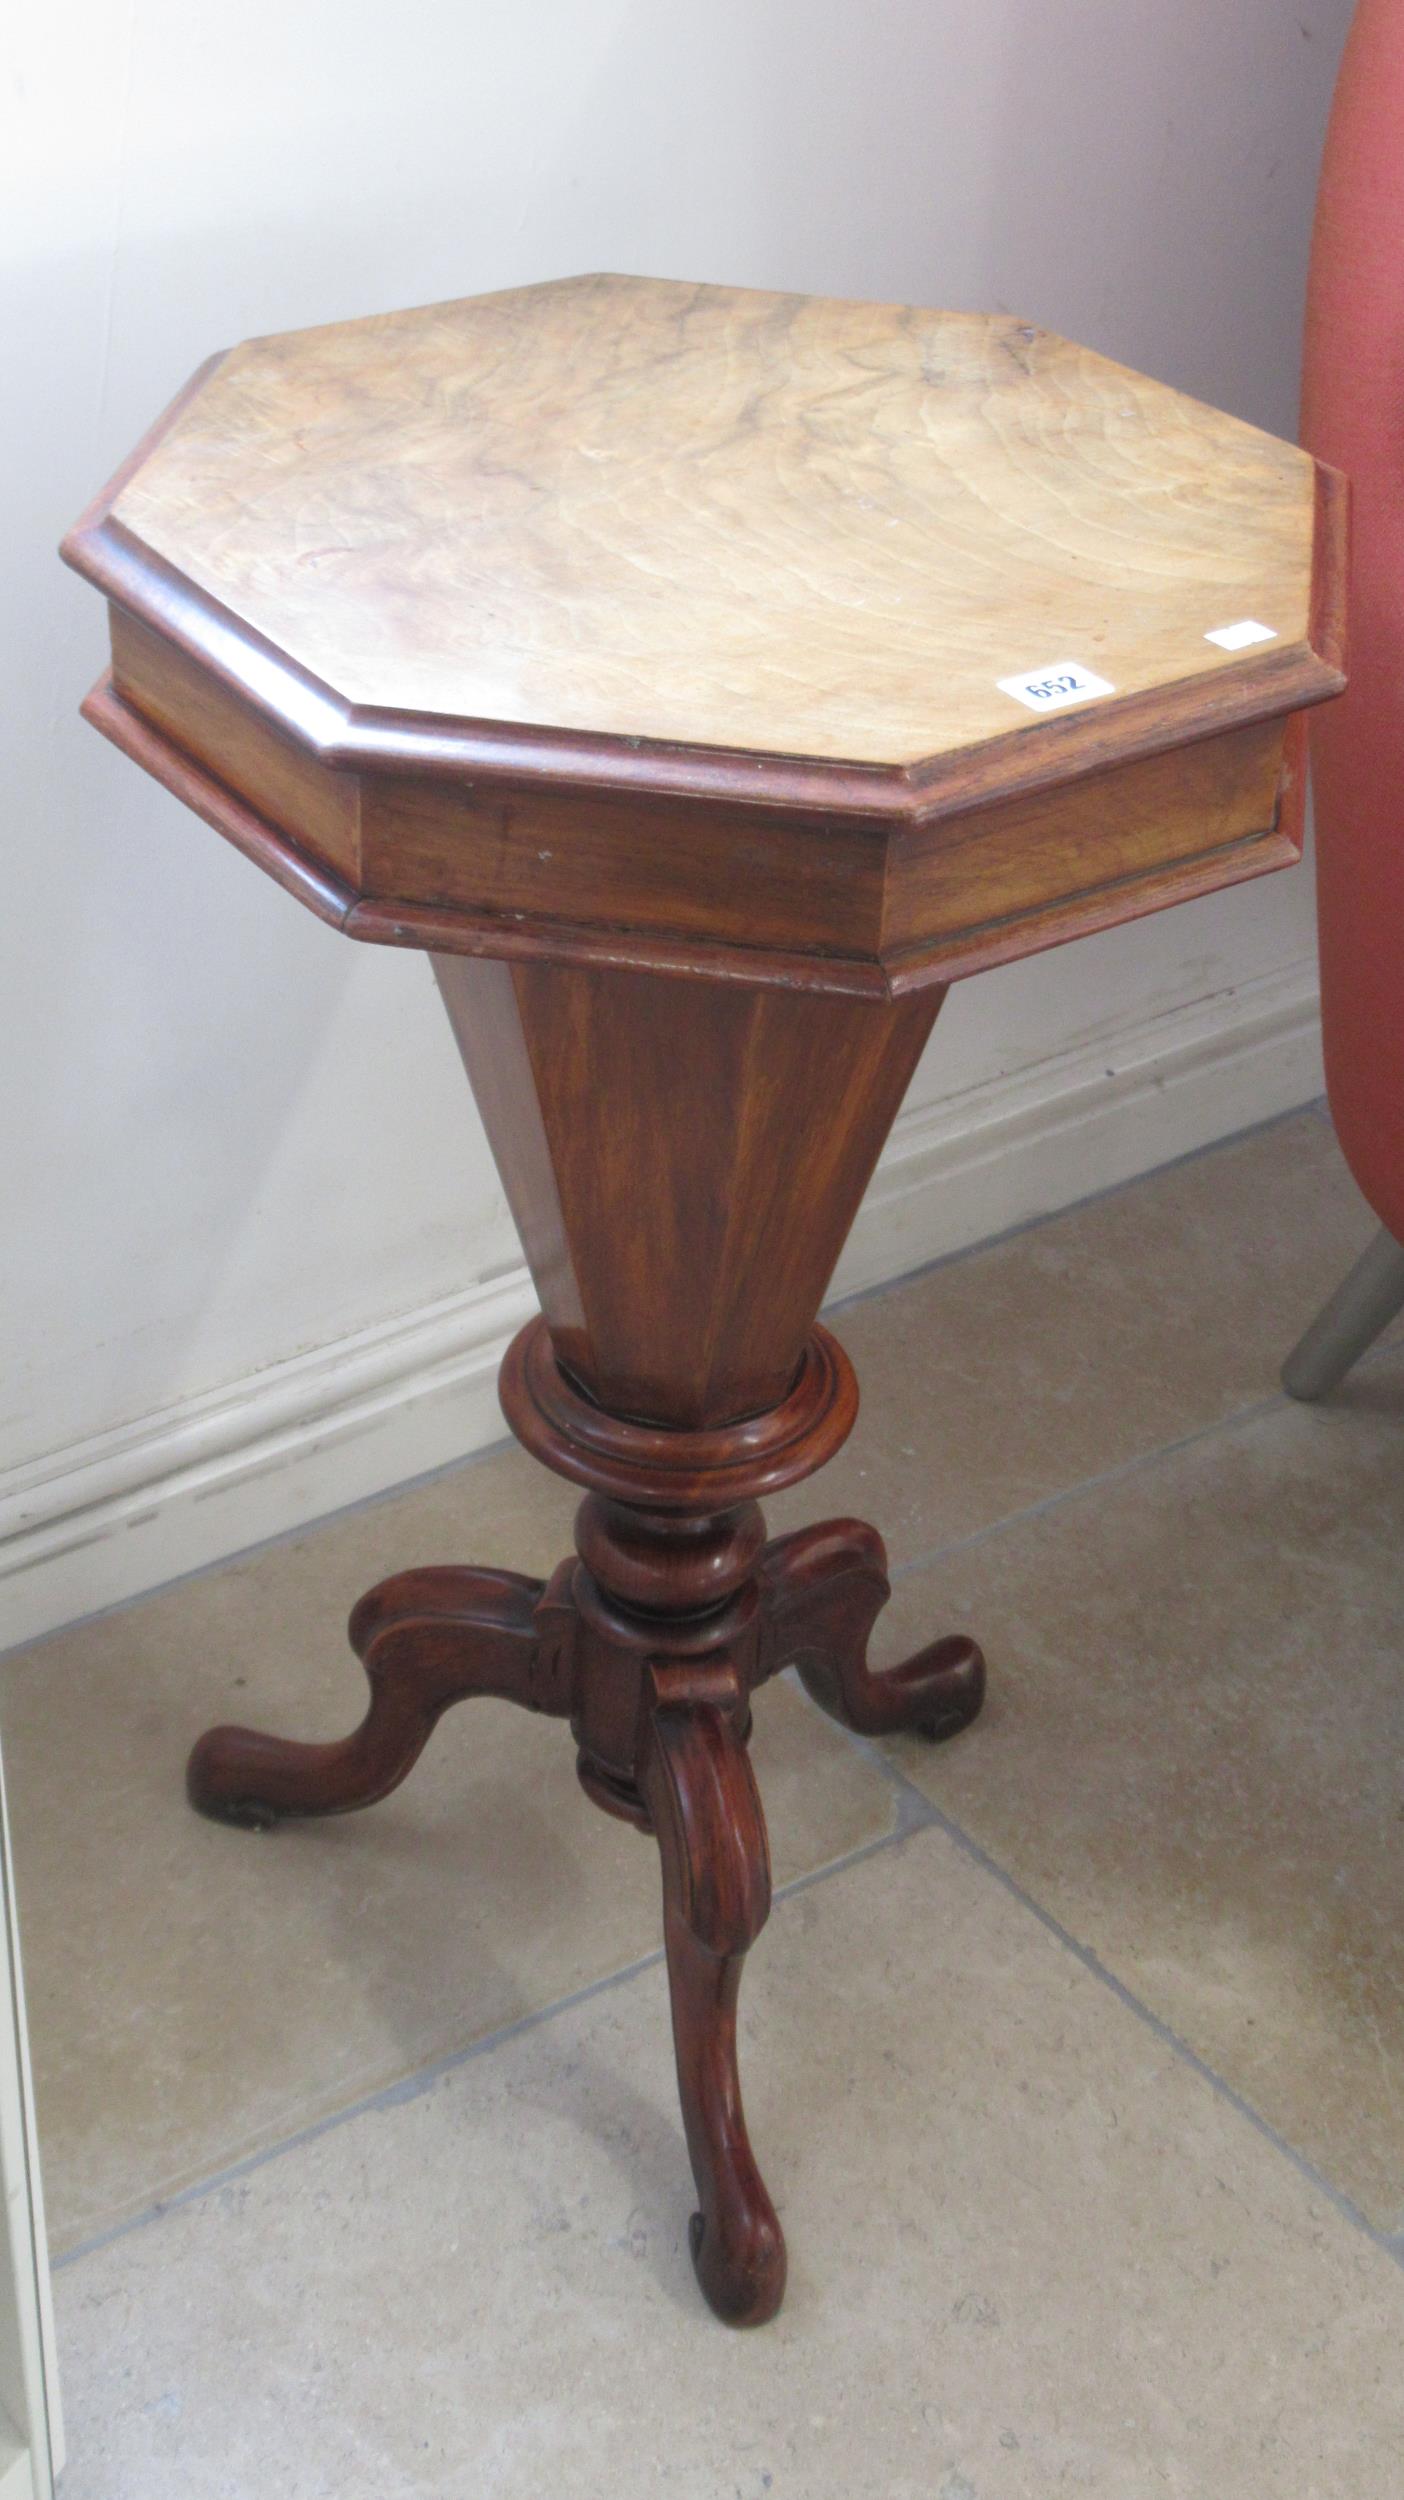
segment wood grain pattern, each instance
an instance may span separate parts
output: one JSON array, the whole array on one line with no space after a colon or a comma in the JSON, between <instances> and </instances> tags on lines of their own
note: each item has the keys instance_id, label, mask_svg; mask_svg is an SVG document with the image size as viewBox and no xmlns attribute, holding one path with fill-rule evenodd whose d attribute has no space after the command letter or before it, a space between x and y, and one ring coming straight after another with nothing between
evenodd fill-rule
<instances>
[{"instance_id":1,"label":"wood grain pattern","mask_svg":"<svg viewBox=\"0 0 1404 2500\"><path fill-rule=\"evenodd\" d=\"M230 693L218 679L156 631L121 610L111 612L113 676L124 701L162 735L220 775L264 821L279 828L322 865L354 881L361 875L361 783L354 774L327 769L291 736Z\"/></svg>"},{"instance_id":2,"label":"wood grain pattern","mask_svg":"<svg viewBox=\"0 0 1404 2500\"><path fill-rule=\"evenodd\" d=\"M534 921L546 914L577 925L648 927L660 935L811 952L879 953L887 865L884 829L787 811L686 799L498 785L482 791L409 775L377 775L365 778L362 892Z\"/></svg>"},{"instance_id":3,"label":"wood grain pattern","mask_svg":"<svg viewBox=\"0 0 1404 2500\"><path fill-rule=\"evenodd\" d=\"M771 1887L768 1839L740 1719L745 1677L715 1667L703 1685L694 1672L665 1665L649 1672L649 1741L640 1766L641 1789L659 1845L663 1879L665 1944L684 2130L700 2202L689 2232L694 2265L710 2306L730 2325L765 2324L781 2306L787 2270L784 2237L750 2145L740 2088L735 2025L744 1956L769 1915Z\"/></svg>"},{"instance_id":4,"label":"wood grain pattern","mask_svg":"<svg viewBox=\"0 0 1404 2500\"><path fill-rule=\"evenodd\" d=\"M617 1415L695 1432L774 1408L790 1387L834 1266L944 995L934 987L896 1008L695 981L547 966L499 967L457 957L436 959L436 973L529 1259L560 1363L600 1406Z\"/></svg>"},{"instance_id":5,"label":"wood grain pattern","mask_svg":"<svg viewBox=\"0 0 1404 2500\"><path fill-rule=\"evenodd\" d=\"M366 1717L347 1738L320 1743L275 1738L241 1726L217 1726L205 1732L188 1757L186 1787L191 1804L212 1819L264 1830L283 1820L356 1811L387 1796L410 1773L443 1711L470 1696L494 1696L557 1715L569 1715L574 1694L554 1671L559 1655L541 1629L542 1584L511 1572L432 1567L399 1575L362 1598L351 1617L350 1638L366 1670L371 1692Z\"/></svg>"},{"instance_id":6,"label":"wood grain pattern","mask_svg":"<svg viewBox=\"0 0 1404 2500\"><path fill-rule=\"evenodd\" d=\"M1066 780L1058 789L899 826L664 796L474 784L329 769L176 646L120 611L114 613L115 682L90 696L85 715L247 853L355 937L453 952L701 972L756 984L882 997L941 982L1287 862L1300 850L1300 776L1283 760L1284 730L1273 719ZM339 908L330 910L329 874L343 879Z\"/></svg>"},{"instance_id":7,"label":"wood grain pattern","mask_svg":"<svg viewBox=\"0 0 1404 2500\"><path fill-rule=\"evenodd\" d=\"M657 1503L671 1511L705 1516L797 1483L826 1463L849 1436L858 1408L857 1379L835 1338L817 1325L805 1342L793 1380L776 1406L722 1425L690 1429L611 1414L575 1384L556 1359L548 1323L540 1316L519 1333L505 1356L499 1382L500 1403L516 1438L546 1465L572 1481L633 1504Z\"/></svg>"},{"instance_id":8,"label":"wood grain pattern","mask_svg":"<svg viewBox=\"0 0 1404 2500\"><path fill-rule=\"evenodd\" d=\"M1275 627L1279 652L1307 640L1314 465L1297 450L1062 339L1005 316L942 313L601 276L253 341L230 351L114 501L113 519L349 702L446 717L540 724L598 734L902 766L1030 728L995 681L1072 655L1129 696L1233 665L1204 633L1246 615Z\"/></svg>"},{"instance_id":9,"label":"wood grain pattern","mask_svg":"<svg viewBox=\"0 0 1404 2500\"><path fill-rule=\"evenodd\" d=\"M766 1675L793 1664L812 1697L845 1727L870 1737L910 1730L941 1742L970 1724L982 1708L987 1680L983 1654L967 1635L946 1635L900 1664L875 1673L868 1665L867 1649L873 1627L890 1594L885 1546L875 1529L856 1519L838 1519L795 1531L769 1543L762 1552L762 1672Z\"/></svg>"},{"instance_id":10,"label":"wood grain pattern","mask_svg":"<svg viewBox=\"0 0 1404 2500\"><path fill-rule=\"evenodd\" d=\"M1022 924L1053 904L1065 908L1118 888L1122 882L1215 854L1273 831L1284 747L1282 724L1267 721L1067 782L1059 792L1003 801L960 817L903 829L891 836L880 952L887 958L920 954L934 961L942 943L969 938L999 922Z\"/></svg>"}]
</instances>

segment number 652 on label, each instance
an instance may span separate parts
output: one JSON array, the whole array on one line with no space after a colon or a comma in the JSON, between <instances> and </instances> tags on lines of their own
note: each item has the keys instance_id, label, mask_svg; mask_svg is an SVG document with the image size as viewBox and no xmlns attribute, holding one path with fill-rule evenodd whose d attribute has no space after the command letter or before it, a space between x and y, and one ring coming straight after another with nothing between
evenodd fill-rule
<instances>
[{"instance_id":1,"label":"number 652 on label","mask_svg":"<svg viewBox=\"0 0 1404 2500\"><path fill-rule=\"evenodd\" d=\"M1076 661L1063 661L996 681L999 689L1035 712L1045 713L1112 694L1116 690L1109 682Z\"/></svg>"}]
</instances>

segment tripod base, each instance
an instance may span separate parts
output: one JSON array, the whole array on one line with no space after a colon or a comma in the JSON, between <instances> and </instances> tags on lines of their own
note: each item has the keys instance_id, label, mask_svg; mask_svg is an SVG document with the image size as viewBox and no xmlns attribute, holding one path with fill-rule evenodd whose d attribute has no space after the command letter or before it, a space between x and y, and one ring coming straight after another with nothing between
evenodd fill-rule
<instances>
[{"instance_id":1,"label":"tripod base","mask_svg":"<svg viewBox=\"0 0 1404 2500\"><path fill-rule=\"evenodd\" d=\"M368 1672L371 1703L359 1729L337 1742L304 1745L229 1726L210 1730L193 1749L187 1775L190 1800L203 1814L249 1826L352 1810L384 1798L410 1771L440 1715L456 1702L487 1693L570 1721L582 1784L595 1802L655 1836L661 1857L665 1937L680 2097L699 2206L691 2225L692 2256L702 2290L717 2315L733 2325L760 2324L777 2312L785 2283L785 2240L748 2140L737 2068L736 2009L744 1956L769 1914L771 1877L764 1819L747 1748L753 1691L791 1663L817 1701L846 1726L869 1735L913 1728L937 1740L968 1726L984 1698L984 1662L971 1640L950 1636L883 1674L867 1666L868 1635L888 1593L882 1539L861 1522L840 1519L767 1542L755 1499L681 1513L592 1492L577 1514L577 1554L543 1583L500 1570L452 1567L410 1570L379 1583L353 1609L349 1635ZM809 1368L816 1413L848 1367L827 1338ZM507 1387L550 1356L538 1321L508 1357ZM672 1473L695 1452L704 1435L677 1435ZM557 1428L576 1393L556 1378ZM802 1428L790 1446L789 1466L807 1436ZM584 1473L579 1451L565 1472ZM640 1466L636 1450L614 1464Z\"/></svg>"}]
</instances>

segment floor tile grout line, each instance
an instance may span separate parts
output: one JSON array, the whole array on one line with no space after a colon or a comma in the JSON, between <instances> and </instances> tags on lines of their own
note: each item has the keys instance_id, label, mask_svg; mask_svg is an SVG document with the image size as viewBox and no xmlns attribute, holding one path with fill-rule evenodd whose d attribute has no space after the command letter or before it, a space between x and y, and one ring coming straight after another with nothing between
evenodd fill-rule
<instances>
[{"instance_id":1,"label":"floor tile grout line","mask_svg":"<svg viewBox=\"0 0 1404 2500\"><path fill-rule=\"evenodd\" d=\"M896 1837L905 1838L922 1829L936 1829L1028 1912L1097 1980L1241 2116L1358 2230L1404 2268L1404 2230L1389 2232L1376 2225L1197 2051L1048 1910L959 1822L913 1782L880 1741L845 1730L853 1749L882 1768L899 1797Z\"/></svg>"},{"instance_id":2,"label":"floor tile grout line","mask_svg":"<svg viewBox=\"0 0 1404 2500\"><path fill-rule=\"evenodd\" d=\"M1279 1391L1243 1405L1188 1432L1141 1451L1110 1468L1060 1488L965 1535L927 1549L890 1567L888 1577L893 1585L936 1564L981 1547L1005 1533L1040 1518L1080 1498L1122 1484L1163 1461L1217 1437L1245 1429L1306 1403ZM1355 1375L1399 1348L1396 1339L1372 1345L1351 1367Z\"/></svg>"},{"instance_id":3,"label":"floor tile grout line","mask_svg":"<svg viewBox=\"0 0 1404 2500\"><path fill-rule=\"evenodd\" d=\"M894 1584L937 1563L980 1548L1001 1535L1043 1517L1077 1499L1112 1488L1174 1456L1216 1436L1264 1419L1288 1404L1284 1396L1270 1396L1233 1410L1187 1433L1137 1453L1107 1469L1056 1490L965 1535L927 1549L890 1568L888 1577Z\"/></svg>"},{"instance_id":4,"label":"floor tile grout line","mask_svg":"<svg viewBox=\"0 0 1404 2500\"><path fill-rule=\"evenodd\" d=\"M354 2119L410 2103L424 2096L446 2077L530 2032L661 1965L665 1958L662 1945L540 2007L534 2008L457 2049L315 2120L270 2144L180 2189L52 2257L53 2271L64 2269L165 2217L225 2188L312 2143ZM932 1821L936 1810L873 1749L893 1799L894 1817L891 1828L775 1887L771 1901L781 1903L898 1845Z\"/></svg>"},{"instance_id":5,"label":"floor tile grout line","mask_svg":"<svg viewBox=\"0 0 1404 2500\"><path fill-rule=\"evenodd\" d=\"M1023 1909L1102 1986L1267 2143L1356 2230L1404 2270L1404 2233L1382 2231L1260 2112L1112 1970L1024 1888L975 1837L912 1782L879 1742L844 1730L851 1748L878 1770L894 1802L892 1828L775 1888L774 1902L784 1902L926 1831L937 1830ZM412 2103L452 2074L571 2011L629 1983L663 1962L663 1948L659 1947L545 2005L533 2009L456 2050L180 2190L54 2257L54 2271L61 2271L169 2215L213 2195L358 2118Z\"/></svg>"},{"instance_id":6,"label":"floor tile grout line","mask_svg":"<svg viewBox=\"0 0 1404 2500\"><path fill-rule=\"evenodd\" d=\"M893 1827L776 1888L773 1899L783 1903L927 1831L937 1831L1044 1929L1077 1963L1303 2178L1343 2219L1404 2270L1404 2233L1382 2231L1159 2015L1013 1877L974 1836L911 1781L878 1741L844 1730L851 1747L879 1771L894 1801ZM559 1998L527 2012L470 2043L182 2189L54 2257L53 2269L59 2272L182 2209L213 2195L359 2118L406 2105L425 2096L450 2075L573 2010L628 1984L664 1961L659 1947Z\"/></svg>"},{"instance_id":7,"label":"floor tile grout line","mask_svg":"<svg viewBox=\"0 0 1404 2500\"><path fill-rule=\"evenodd\" d=\"M904 1772L869 1739L855 1739L862 1752L882 1757L895 1788L912 1790L912 1801L899 1816L899 1837L920 1829L938 1829L979 1869L994 1880L1137 2019L1303 2177L1351 2225L1404 2269L1404 2231L1391 2232L1381 2229L1237 2089L1222 2076L1147 2003L1049 1911L961 1824L907 1778Z\"/></svg>"}]
</instances>

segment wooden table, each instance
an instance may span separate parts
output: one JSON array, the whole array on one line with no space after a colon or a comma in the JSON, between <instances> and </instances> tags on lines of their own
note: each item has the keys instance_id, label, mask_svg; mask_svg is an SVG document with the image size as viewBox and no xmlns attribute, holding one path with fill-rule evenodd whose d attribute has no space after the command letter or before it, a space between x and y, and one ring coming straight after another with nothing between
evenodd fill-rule
<instances>
[{"instance_id":1,"label":"wooden table","mask_svg":"<svg viewBox=\"0 0 1404 2500\"><path fill-rule=\"evenodd\" d=\"M1303 708L1341 689L1341 483L1299 451L1022 321L598 276L251 342L207 364L64 545L111 604L112 668L83 708L95 725L320 916L355 937L429 951L543 1304L505 1358L501 1399L519 1440L583 1490L573 1557L544 1585L488 1567L409 1569L368 1592L350 1618L372 1691L365 1723L342 1742L300 1745L221 1727L194 1748L189 1793L202 1811L252 1824L367 1805L403 1779L445 1707L485 1692L569 1719L586 1793L658 1840L680 2095L699 2203L692 2254L712 2308L737 2324L773 2316L784 2290L784 2239L745 2134L734 2024L742 1960L770 1905L766 1831L746 1748L754 1689L787 1664L847 1727L947 1737L978 1712L985 1672L973 1641L953 1634L882 1675L864 1657L887 1586L877 1532L843 1519L767 1542L758 1499L818 1469L850 1431L858 1394L847 1359L815 1314L951 979L1289 862L1300 850Z\"/></svg>"}]
</instances>

